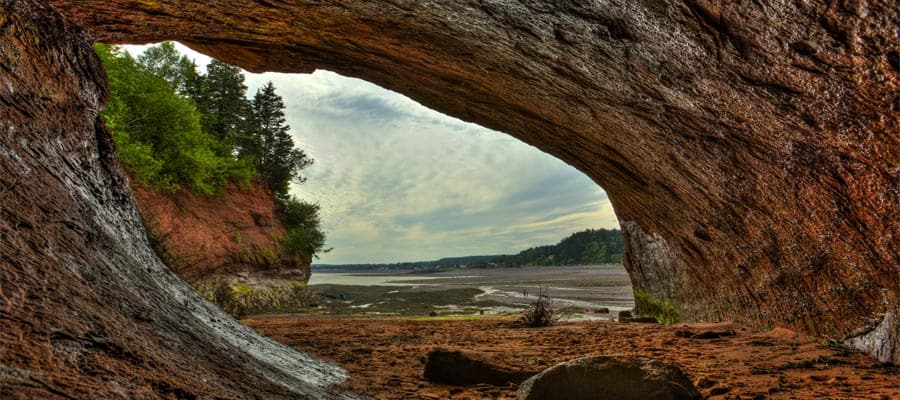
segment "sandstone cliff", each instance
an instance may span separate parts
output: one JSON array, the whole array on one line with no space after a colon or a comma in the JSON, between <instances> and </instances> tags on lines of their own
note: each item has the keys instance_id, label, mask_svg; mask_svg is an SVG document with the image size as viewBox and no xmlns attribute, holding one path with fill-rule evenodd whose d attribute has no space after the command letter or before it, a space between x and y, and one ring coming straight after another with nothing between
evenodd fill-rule
<instances>
[{"instance_id":1,"label":"sandstone cliff","mask_svg":"<svg viewBox=\"0 0 900 400\"><path fill-rule=\"evenodd\" d=\"M311 258L288 257L280 251L279 240L287 231L279 221L272 192L257 182L247 189L234 184L228 184L215 196L196 195L185 189L180 189L175 195L169 195L132 183L132 190L151 239L158 254L169 267L188 281L193 282L212 274L232 274L244 271L286 275L291 279L304 281L309 278Z\"/></svg>"},{"instance_id":2,"label":"sandstone cliff","mask_svg":"<svg viewBox=\"0 0 900 400\"><path fill-rule=\"evenodd\" d=\"M176 40L245 68L296 72L327 68L402 92L432 108L509 133L579 168L607 190L627 236L626 263L635 285L694 319L742 319L761 327L781 324L842 339L881 360L900 362L900 228L900 48L895 31L900 19L894 0L853 1L737 2L694 0L642 0L597 2L411 1L369 2L347 0L280 2L241 0L184 1L50 0L6 0L0 3L0 228L0 337L4 343L0 383L26 398L339 397L327 387L347 376L339 368L264 339L209 305L162 264L150 249L108 133L96 117L108 97L106 78L90 44L95 39L121 43Z\"/></svg>"},{"instance_id":3,"label":"sandstone cliff","mask_svg":"<svg viewBox=\"0 0 900 400\"><path fill-rule=\"evenodd\" d=\"M398 91L440 111L509 133L579 168L606 190L621 222L627 245L624 261L634 283L651 303L666 303L688 320L744 320L760 327L781 324L816 334L842 338L882 360L900 362L900 288L900 117L900 45L895 32L900 19L895 0L762 2L709 0L644 0L593 2L498 1L372 2L345 0L288 3L242 0L137 2L49 0L73 22L101 40L120 43L177 40L217 58L256 71L307 72L319 67L365 79Z\"/></svg>"}]
</instances>

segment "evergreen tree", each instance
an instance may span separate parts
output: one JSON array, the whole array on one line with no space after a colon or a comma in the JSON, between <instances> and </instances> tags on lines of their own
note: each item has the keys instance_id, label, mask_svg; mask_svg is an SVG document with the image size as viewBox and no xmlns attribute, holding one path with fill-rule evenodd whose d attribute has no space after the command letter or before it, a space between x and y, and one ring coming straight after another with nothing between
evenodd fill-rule
<instances>
[{"instance_id":1,"label":"evergreen tree","mask_svg":"<svg viewBox=\"0 0 900 400\"><path fill-rule=\"evenodd\" d=\"M246 97L247 88L244 82L244 76L239 68L214 59L207 67L207 73L202 82L202 87L195 100L200 110L204 115L201 121L205 131L222 141L226 146L225 152L231 153L235 150L240 151L239 145L244 142L249 127L248 122L250 115L250 105Z\"/></svg>"},{"instance_id":2,"label":"evergreen tree","mask_svg":"<svg viewBox=\"0 0 900 400\"><path fill-rule=\"evenodd\" d=\"M281 198L287 198L290 181L304 182L299 173L302 169L312 164L313 160L306 155L302 150L296 149L284 116L284 104L282 98L276 94L274 85L270 82L265 86L258 90L252 102L252 122L253 130L245 142L242 151L242 156L253 156L256 160L260 175L274 193Z\"/></svg>"}]
</instances>

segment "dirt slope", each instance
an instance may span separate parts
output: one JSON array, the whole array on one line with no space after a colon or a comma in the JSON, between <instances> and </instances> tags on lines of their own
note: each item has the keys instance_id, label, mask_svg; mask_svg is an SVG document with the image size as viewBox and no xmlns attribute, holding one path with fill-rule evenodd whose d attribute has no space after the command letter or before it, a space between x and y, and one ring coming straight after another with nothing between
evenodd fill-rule
<instances>
[{"instance_id":1,"label":"dirt slope","mask_svg":"<svg viewBox=\"0 0 900 400\"><path fill-rule=\"evenodd\" d=\"M211 274L227 274L245 271L263 271L273 273L290 273L291 280L308 280L310 258L289 257L281 253L278 241L287 231L278 220L273 195L262 185L257 183L249 187L241 187L235 184L228 184L215 196L196 195L183 188L172 196L132 183L135 199L156 248L164 262L177 273L189 281L195 281Z\"/></svg>"}]
</instances>

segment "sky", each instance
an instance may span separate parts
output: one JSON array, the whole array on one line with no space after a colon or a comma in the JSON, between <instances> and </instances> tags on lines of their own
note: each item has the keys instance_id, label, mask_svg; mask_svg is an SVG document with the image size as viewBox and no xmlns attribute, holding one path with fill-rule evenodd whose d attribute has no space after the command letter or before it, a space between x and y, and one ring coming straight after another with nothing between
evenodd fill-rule
<instances>
[{"instance_id":1,"label":"sky","mask_svg":"<svg viewBox=\"0 0 900 400\"><path fill-rule=\"evenodd\" d=\"M290 193L306 201L318 203L330 253L321 254L313 263L328 264L375 263L434 260L444 257L516 253L534 246L557 243L569 234L590 228L618 228L618 223L605 192L588 177L561 161L510 136L433 111L404 96L365 81L318 69L313 74L245 73L249 97L270 80L285 103L285 115L296 145L316 160L315 164L301 172L307 182L292 185ZM209 58L178 44L178 49L196 61L203 73ZM123 46L134 55L142 52L143 46Z\"/></svg>"}]
</instances>

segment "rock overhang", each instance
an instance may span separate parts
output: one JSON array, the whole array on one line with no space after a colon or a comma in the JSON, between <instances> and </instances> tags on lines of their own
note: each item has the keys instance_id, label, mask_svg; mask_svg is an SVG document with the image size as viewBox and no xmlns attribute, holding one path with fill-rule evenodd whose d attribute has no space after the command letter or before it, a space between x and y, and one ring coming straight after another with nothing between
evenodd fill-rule
<instances>
[{"instance_id":1,"label":"rock overhang","mask_svg":"<svg viewBox=\"0 0 900 400\"><path fill-rule=\"evenodd\" d=\"M122 297L115 314L128 321L138 292L158 290L127 273L119 281L95 280L96 271L136 263L158 273L162 269L143 243L125 182L110 150L109 134L95 122L96 106L106 97L104 80L81 29L94 39L116 43L179 40L200 51L255 71L307 72L318 67L365 79L405 94L434 109L514 135L580 169L606 189L627 235L626 265L635 285L650 301L668 302L688 319L736 319L760 326L785 325L823 336L840 337L884 361L900 362L900 324L893 323L900 303L900 174L897 155L900 151L898 44L893 30L899 18L891 1L779 4L724 4L699 0L610 2L586 5L533 2L392 2L381 4L352 1L278 3L230 0L205 2L8 1L6 23L3 159L5 187L72 200L36 210L20 193L4 201L4 248L39 242L38 236L62 238L79 231L96 242L66 240L64 263L42 251L9 251L4 285L29 294L40 281L32 267L44 261L62 277L77 264L77 277L58 281L90 300L93 292ZM86 194L114 200L122 223L116 230L129 240L105 242L103 229L87 216L111 212ZM46 106L81 117L67 125L53 125ZM82 144L58 151L41 143L52 135ZM52 214L77 222L38 230L34 221L49 221ZM36 302L14 313L24 321L41 312ZM40 67L51 71L57 63L67 65L56 76L42 77ZM104 324L60 317L60 324ZM153 306L165 310L178 306L159 299ZM36 67L37 73L18 71L14 63ZM43 171L45 179L25 178L28 171ZM68 176L65 186L55 185L52 176ZM13 37L36 39L30 45ZM90 173L71 168L80 163ZM65 18L51 17L57 9Z\"/></svg>"}]
</instances>

